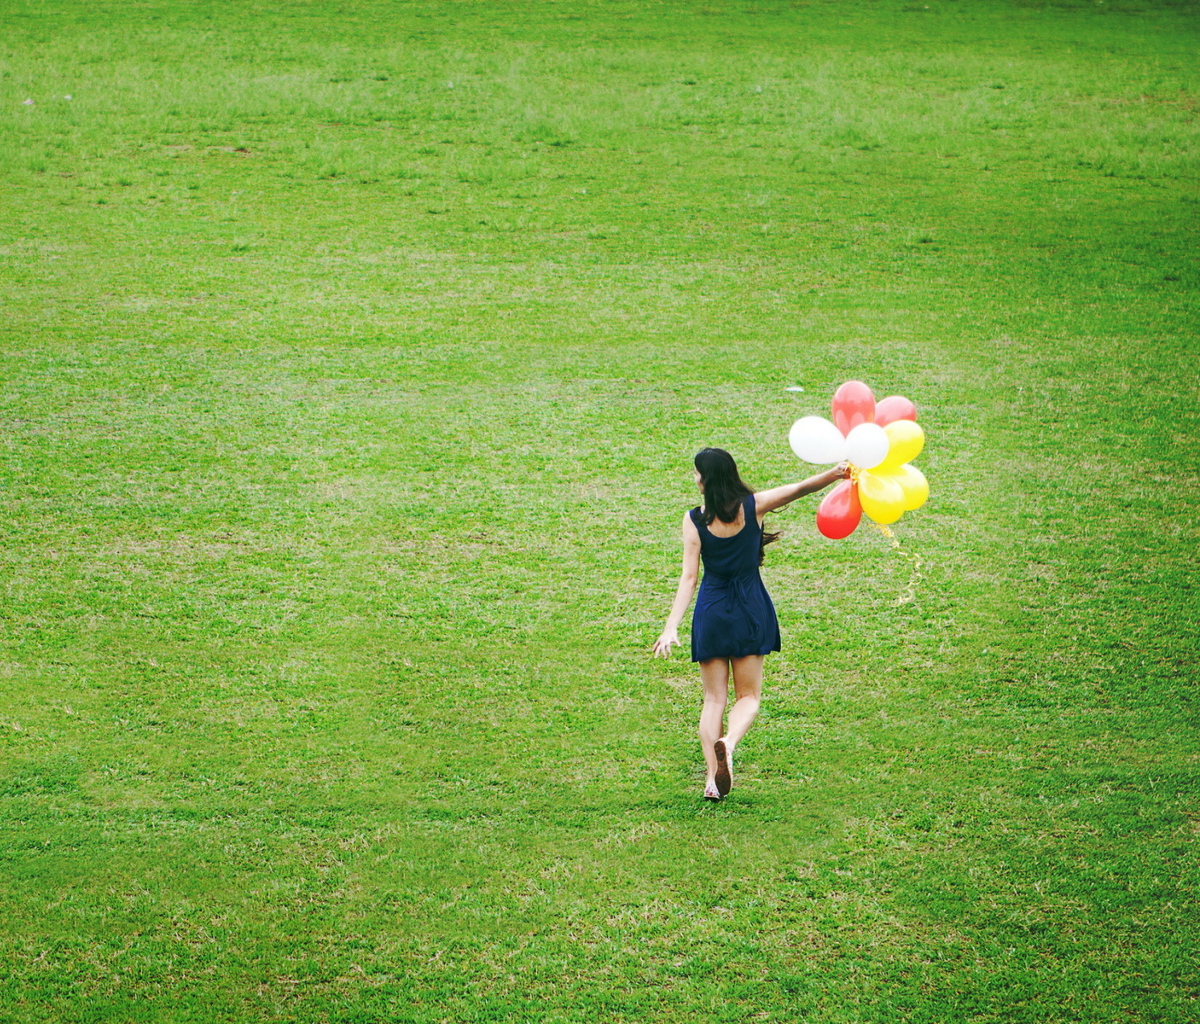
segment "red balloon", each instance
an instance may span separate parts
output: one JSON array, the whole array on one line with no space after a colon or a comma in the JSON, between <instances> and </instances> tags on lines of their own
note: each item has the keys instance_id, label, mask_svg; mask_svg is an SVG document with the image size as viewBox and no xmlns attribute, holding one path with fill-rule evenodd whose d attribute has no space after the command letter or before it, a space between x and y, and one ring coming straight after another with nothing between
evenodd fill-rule
<instances>
[{"instance_id":1,"label":"red balloon","mask_svg":"<svg viewBox=\"0 0 1200 1024\"><path fill-rule=\"evenodd\" d=\"M856 426L874 421L875 411L875 401L873 393L867 385L859 381L848 381L838 388L832 400L833 421L845 437Z\"/></svg>"},{"instance_id":2,"label":"red balloon","mask_svg":"<svg viewBox=\"0 0 1200 1024\"><path fill-rule=\"evenodd\" d=\"M829 539L840 539L849 535L858 527L862 514L856 483L850 480L843 480L823 498L817 511L816 520L819 532Z\"/></svg>"},{"instance_id":3,"label":"red balloon","mask_svg":"<svg viewBox=\"0 0 1200 1024\"><path fill-rule=\"evenodd\" d=\"M906 420L917 421L916 406L909 399L896 395L885 397L876 405L874 422L881 427L898 420Z\"/></svg>"}]
</instances>

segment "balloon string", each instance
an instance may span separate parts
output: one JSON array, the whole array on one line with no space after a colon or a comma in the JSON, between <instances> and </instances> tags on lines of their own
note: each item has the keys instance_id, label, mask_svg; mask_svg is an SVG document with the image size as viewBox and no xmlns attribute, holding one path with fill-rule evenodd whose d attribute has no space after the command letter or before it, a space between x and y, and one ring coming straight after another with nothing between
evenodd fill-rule
<instances>
[{"instance_id":1,"label":"balloon string","mask_svg":"<svg viewBox=\"0 0 1200 1024\"><path fill-rule=\"evenodd\" d=\"M920 570L923 563L918 555L909 553L902 550L899 540L889 526L871 522L891 543L891 547L903 557L911 562L912 570L907 585L892 604L897 607L912 602L915 598L915 594L918 583L925 576Z\"/></svg>"}]
</instances>

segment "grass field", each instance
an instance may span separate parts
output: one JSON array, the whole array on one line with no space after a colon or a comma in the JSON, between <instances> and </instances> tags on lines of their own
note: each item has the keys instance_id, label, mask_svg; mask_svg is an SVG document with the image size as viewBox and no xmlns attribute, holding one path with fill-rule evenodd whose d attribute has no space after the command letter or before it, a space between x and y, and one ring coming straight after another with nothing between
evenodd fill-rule
<instances>
[{"instance_id":1,"label":"grass field","mask_svg":"<svg viewBox=\"0 0 1200 1024\"><path fill-rule=\"evenodd\" d=\"M22 1022L954 1022L1186 1022L1200 1015L1198 627L1200 4L1164 3L875 2L77 3L1 0L0 32L0 1019ZM785 650L769 659L762 717L739 751L738 788L718 807L702 803L695 666L648 657L673 595L695 449L726 446L758 488L805 476L785 437L850 377L919 404L932 499L897 525L898 550L869 528L837 543L817 535L810 498L781 514L763 574L780 614Z\"/></svg>"}]
</instances>

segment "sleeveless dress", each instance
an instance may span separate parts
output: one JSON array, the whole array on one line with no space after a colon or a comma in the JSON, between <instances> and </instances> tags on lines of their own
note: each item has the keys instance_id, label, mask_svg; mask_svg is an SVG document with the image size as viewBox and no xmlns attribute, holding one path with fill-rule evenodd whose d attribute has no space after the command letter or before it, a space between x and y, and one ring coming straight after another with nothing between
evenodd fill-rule
<instances>
[{"instance_id":1,"label":"sleeveless dress","mask_svg":"<svg viewBox=\"0 0 1200 1024\"><path fill-rule=\"evenodd\" d=\"M704 572L693 614L691 637L692 662L764 654L781 649L781 640L775 609L759 574L762 527L757 522L754 495L748 495L743 502L744 526L738 533L729 537L717 537L704 525L699 506L689 513L700 535Z\"/></svg>"}]
</instances>

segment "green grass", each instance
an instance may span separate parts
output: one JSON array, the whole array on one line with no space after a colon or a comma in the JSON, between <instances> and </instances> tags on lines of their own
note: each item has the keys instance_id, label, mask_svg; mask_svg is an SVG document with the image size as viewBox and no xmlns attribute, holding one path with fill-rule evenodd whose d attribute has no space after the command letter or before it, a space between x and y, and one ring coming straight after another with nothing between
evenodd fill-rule
<instances>
[{"instance_id":1,"label":"green grass","mask_svg":"<svg viewBox=\"0 0 1200 1024\"><path fill-rule=\"evenodd\" d=\"M902 1022L1192 1021L1198 1012L1197 473L1200 10L1195 3L856 2L400 4L6 3L0 11L0 1018L22 1021L655 1021ZM919 404L932 500L898 524L899 551L869 528L835 544L816 535L811 498L786 512L764 573L780 613L785 651L769 660L763 716L739 751L738 789L717 808L700 802L697 671L647 656L672 597L694 450L719 443L760 488L808 474L786 448L787 428L854 376Z\"/></svg>"}]
</instances>

